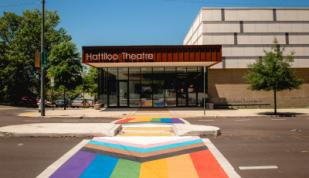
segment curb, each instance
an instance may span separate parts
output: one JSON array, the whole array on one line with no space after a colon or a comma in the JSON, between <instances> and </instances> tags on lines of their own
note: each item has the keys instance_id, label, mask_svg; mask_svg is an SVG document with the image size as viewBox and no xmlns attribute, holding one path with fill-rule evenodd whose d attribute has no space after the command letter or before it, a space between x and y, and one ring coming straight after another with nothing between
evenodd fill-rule
<instances>
[{"instance_id":1,"label":"curb","mask_svg":"<svg viewBox=\"0 0 309 178\"><path fill-rule=\"evenodd\" d=\"M106 126L104 127L106 128L102 127L102 131L98 131L98 126L97 128L91 127L91 124L89 127L85 124L72 123L66 124L68 123L62 123L57 125L54 123L40 124L42 123L36 124L30 124L14 125L2 127L0 129L0 137L56 137L54 138L61 137L75 137L86 138L93 137L114 136L119 133L122 128L122 125L95 123L95 124L99 126L101 125ZM76 131L76 128L85 129L89 130L87 131L82 131L80 132ZM21 128L25 130L23 131L19 131L18 128ZM52 128L57 131L52 130L48 131L49 128ZM74 129L72 130L66 129L70 127ZM61 130L62 129L65 131L58 131L57 129ZM63 126L67 126L64 129Z\"/></svg>"},{"instance_id":2,"label":"curb","mask_svg":"<svg viewBox=\"0 0 309 178\"><path fill-rule=\"evenodd\" d=\"M219 127L212 126L196 125L190 124L192 125L177 124L173 126L174 132L175 132L177 136L198 136L203 137L212 136L216 136L214 137L221 135L221 131Z\"/></svg>"}]
</instances>

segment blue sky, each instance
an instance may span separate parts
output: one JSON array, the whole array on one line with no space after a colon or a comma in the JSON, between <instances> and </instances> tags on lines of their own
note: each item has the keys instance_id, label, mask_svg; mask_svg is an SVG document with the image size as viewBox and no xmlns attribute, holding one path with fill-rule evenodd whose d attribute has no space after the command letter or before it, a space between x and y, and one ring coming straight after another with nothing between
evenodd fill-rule
<instances>
[{"instance_id":1,"label":"blue sky","mask_svg":"<svg viewBox=\"0 0 309 178\"><path fill-rule=\"evenodd\" d=\"M59 26L64 27L73 38L74 42L80 47L86 45L158 45L181 44L185 35L201 7L296 7L309 7L309 0L216 0L46 0L46 6L48 10L55 10L61 15L61 22ZM11 11L20 14L23 10L28 9L40 8L40 0L0 0L0 14L2 15L4 11Z\"/></svg>"}]
</instances>

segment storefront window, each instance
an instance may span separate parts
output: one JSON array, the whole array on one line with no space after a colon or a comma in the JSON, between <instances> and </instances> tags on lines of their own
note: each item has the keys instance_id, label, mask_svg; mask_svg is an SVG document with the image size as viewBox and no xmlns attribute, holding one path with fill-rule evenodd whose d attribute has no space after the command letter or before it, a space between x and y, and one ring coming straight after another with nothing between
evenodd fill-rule
<instances>
[{"instance_id":1,"label":"storefront window","mask_svg":"<svg viewBox=\"0 0 309 178\"><path fill-rule=\"evenodd\" d=\"M109 106L113 107L118 105L118 100L117 95L118 91L117 82L118 75L117 68L109 68L108 71L108 84L107 88L108 86L109 102Z\"/></svg>"},{"instance_id":2,"label":"storefront window","mask_svg":"<svg viewBox=\"0 0 309 178\"><path fill-rule=\"evenodd\" d=\"M119 68L118 71L119 76L118 74L118 80L128 80L128 68Z\"/></svg>"},{"instance_id":3,"label":"storefront window","mask_svg":"<svg viewBox=\"0 0 309 178\"><path fill-rule=\"evenodd\" d=\"M188 106L196 106L198 103L198 98L197 100L198 94L197 96L198 90L198 86L201 82L199 81L201 73L198 72L198 67L193 67L191 68L187 68L187 72L189 80L188 81Z\"/></svg>"},{"instance_id":4,"label":"storefront window","mask_svg":"<svg viewBox=\"0 0 309 178\"><path fill-rule=\"evenodd\" d=\"M190 106L199 106L204 96L203 83L203 72L201 67L144 67L140 68L134 67L136 68L108 68L102 69L101 81L102 87L100 90L101 95L100 96L109 107L167 107Z\"/></svg>"},{"instance_id":5,"label":"storefront window","mask_svg":"<svg viewBox=\"0 0 309 178\"><path fill-rule=\"evenodd\" d=\"M141 68L141 106L144 107L151 107L153 106L152 99L152 92L153 94L152 85L152 68Z\"/></svg>"},{"instance_id":6,"label":"storefront window","mask_svg":"<svg viewBox=\"0 0 309 178\"><path fill-rule=\"evenodd\" d=\"M141 87L141 68L129 68L129 97L130 107L140 107L141 105L140 97L141 91L140 87Z\"/></svg>"},{"instance_id":7,"label":"storefront window","mask_svg":"<svg viewBox=\"0 0 309 178\"><path fill-rule=\"evenodd\" d=\"M175 80L176 76L176 68L174 67L167 67L169 68L165 68L165 73L164 88L165 98L166 106L172 107L176 106L176 84Z\"/></svg>"},{"instance_id":8,"label":"storefront window","mask_svg":"<svg viewBox=\"0 0 309 178\"><path fill-rule=\"evenodd\" d=\"M153 106L156 107L162 107L166 106L164 99L164 81L165 77L164 68L153 68L153 74L154 78L153 83Z\"/></svg>"}]
</instances>

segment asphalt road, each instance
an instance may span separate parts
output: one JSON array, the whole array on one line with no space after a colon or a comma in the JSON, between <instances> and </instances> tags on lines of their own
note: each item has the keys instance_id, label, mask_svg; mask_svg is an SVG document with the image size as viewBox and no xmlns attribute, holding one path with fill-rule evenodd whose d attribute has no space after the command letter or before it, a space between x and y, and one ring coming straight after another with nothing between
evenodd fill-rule
<instances>
[{"instance_id":1,"label":"asphalt road","mask_svg":"<svg viewBox=\"0 0 309 178\"><path fill-rule=\"evenodd\" d=\"M77 144L82 139L74 138L0 138L0 178L34 178L39 174L51 164L65 153Z\"/></svg>"},{"instance_id":2,"label":"asphalt road","mask_svg":"<svg viewBox=\"0 0 309 178\"><path fill-rule=\"evenodd\" d=\"M222 129L222 135L215 138L210 139L229 161L240 175L245 178L309 178L309 117L290 117L286 118L266 117L258 117L256 118L197 118L190 120L191 123L200 124L204 124L218 126ZM240 170L238 166L271 166L278 166L278 169L267 170L263 169L255 170Z\"/></svg>"},{"instance_id":3,"label":"asphalt road","mask_svg":"<svg viewBox=\"0 0 309 178\"><path fill-rule=\"evenodd\" d=\"M231 118L196 118L188 119L190 123L219 126L222 130L222 135L215 138L209 138L233 166L240 175L245 178L309 178L309 117L278 117L269 117ZM15 178L33 178L41 172L79 142L81 138L0 138L0 177ZM36 122L110 122L112 119L96 119L92 118L84 119L75 119L71 118L63 119L46 119L40 120L36 118L25 118L17 117L16 114L25 110L21 109L12 109L6 110L0 109L0 126L15 124L20 124ZM240 170L238 166L270 166L278 166L278 169L264 170L265 169L253 170Z\"/></svg>"},{"instance_id":4,"label":"asphalt road","mask_svg":"<svg viewBox=\"0 0 309 178\"><path fill-rule=\"evenodd\" d=\"M62 118L47 118L27 117L19 117L18 114L29 111L33 111L33 108L16 108L10 107L6 109L2 106L0 106L0 127L10 125L20 124L35 123L83 123L92 122L104 123L108 123L116 119L108 118L68 118L70 117Z\"/></svg>"}]
</instances>

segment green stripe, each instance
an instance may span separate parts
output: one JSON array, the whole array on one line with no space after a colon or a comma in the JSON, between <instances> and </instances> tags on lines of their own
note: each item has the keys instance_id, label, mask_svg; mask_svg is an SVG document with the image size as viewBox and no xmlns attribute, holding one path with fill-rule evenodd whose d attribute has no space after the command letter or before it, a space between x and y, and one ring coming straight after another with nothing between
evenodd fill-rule
<instances>
[{"instance_id":1,"label":"green stripe","mask_svg":"<svg viewBox=\"0 0 309 178\"><path fill-rule=\"evenodd\" d=\"M140 163L138 162L122 159L119 159L119 160L110 178L138 178L140 173Z\"/></svg>"},{"instance_id":2,"label":"green stripe","mask_svg":"<svg viewBox=\"0 0 309 178\"><path fill-rule=\"evenodd\" d=\"M152 118L152 122L160 122L160 118Z\"/></svg>"}]
</instances>

